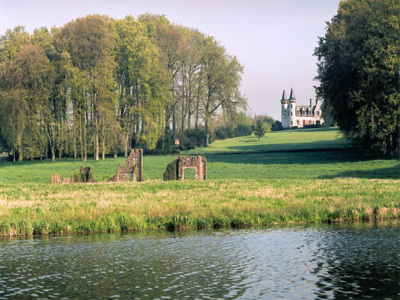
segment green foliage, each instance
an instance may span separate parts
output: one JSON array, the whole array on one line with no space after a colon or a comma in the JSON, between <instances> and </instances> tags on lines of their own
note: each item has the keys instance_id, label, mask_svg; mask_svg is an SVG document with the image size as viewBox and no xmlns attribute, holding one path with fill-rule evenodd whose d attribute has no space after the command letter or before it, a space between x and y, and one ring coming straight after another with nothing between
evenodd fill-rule
<instances>
[{"instance_id":1,"label":"green foliage","mask_svg":"<svg viewBox=\"0 0 400 300\"><path fill-rule=\"evenodd\" d=\"M341 2L337 14L328 25L326 35L320 39L319 45L314 52L319 61L317 78L321 83L317 90L318 97L324 100L324 113L332 114L333 118L345 135L368 149L375 149L384 153L397 151L400 155L400 145L395 143L400 135L400 39L399 31L400 27L400 4L398 0L377 1L373 0L350 0Z\"/></svg>"},{"instance_id":2,"label":"green foliage","mask_svg":"<svg viewBox=\"0 0 400 300\"><path fill-rule=\"evenodd\" d=\"M271 129L273 131L279 131L283 130L283 127L281 122L277 120L272 124Z\"/></svg>"},{"instance_id":3,"label":"green foliage","mask_svg":"<svg viewBox=\"0 0 400 300\"><path fill-rule=\"evenodd\" d=\"M111 154L128 154L131 148L143 148L147 151L166 153L175 152L175 140L181 136L184 141L184 149L195 147L199 144L199 140L185 139L187 131L195 130L198 137L204 131L202 144L211 142L209 125L218 109L222 109L233 123L238 117L237 109L246 106L246 100L240 95L239 90L243 68L235 57L228 55L225 49L213 38L193 29L171 24L165 17L146 14L136 20L131 16L121 19L113 20L106 16L91 15L71 21L62 27L49 30L45 28L35 29L31 36L20 25L0 37L0 125L0 141L13 156L14 160L51 158L78 157L85 161L91 155L97 160ZM171 132L167 132L171 124Z\"/></svg>"},{"instance_id":4,"label":"green foliage","mask_svg":"<svg viewBox=\"0 0 400 300\"><path fill-rule=\"evenodd\" d=\"M251 125L243 125L239 124L239 125L235 127L233 135L235 136L233 137L237 137L248 136L252 134L252 132Z\"/></svg>"},{"instance_id":5,"label":"green foliage","mask_svg":"<svg viewBox=\"0 0 400 300\"><path fill-rule=\"evenodd\" d=\"M260 138L264 136L267 131L267 130L264 123L260 120L257 120L256 124L255 131L254 130L256 136L258 137L258 140L260 140Z\"/></svg>"}]
</instances>

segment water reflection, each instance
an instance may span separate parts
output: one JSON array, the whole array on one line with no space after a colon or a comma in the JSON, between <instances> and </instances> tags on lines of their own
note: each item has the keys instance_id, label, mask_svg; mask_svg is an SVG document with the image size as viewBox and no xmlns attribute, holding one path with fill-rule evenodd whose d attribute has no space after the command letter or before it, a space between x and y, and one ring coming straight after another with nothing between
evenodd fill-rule
<instances>
[{"instance_id":1,"label":"water reflection","mask_svg":"<svg viewBox=\"0 0 400 300\"><path fill-rule=\"evenodd\" d=\"M320 289L317 294L321 298L352 299L400 299L400 288L399 284L400 274L399 252L400 246L399 223L393 222L376 224L372 223L363 223L344 226L333 226L330 230L329 234L325 234L318 244L318 250L315 254L317 260L322 263L313 271L319 278L316 284Z\"/></svg>"},{"instance_id":2,"label":"water reflection","mask_svg":"<svg viewBox=\"0 0 400 300\"><path fill-rule=\"evenodd\" d=\"M0 241L0 299L64 298L183 299L301 299L399 298L400 263L398 251L400 247L400 225L393 223L376 225L363 223L359 224L282 227L262 229L192 231L171 233L167 232L35 238L23 239L5 239Z\"/></svg>"}]
</instances>

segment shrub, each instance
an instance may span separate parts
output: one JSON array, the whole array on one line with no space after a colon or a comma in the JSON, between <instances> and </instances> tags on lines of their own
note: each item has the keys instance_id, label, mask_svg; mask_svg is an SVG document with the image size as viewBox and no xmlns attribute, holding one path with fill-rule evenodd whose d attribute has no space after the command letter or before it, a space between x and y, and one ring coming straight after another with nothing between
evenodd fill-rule
<instances>
[{"instance_id":1,"label":"shrub","mask_svg":"<svg viewBox=\"0 0 400 300\"><path fill-rule=\"evenodd\" d=\"M281 122L277 120L273 123L271 130L272 128L272 131L279 131L283 130L283 127Z\"/></svg>"},{"instance_id":2,"label":"shrub","mask_svg":"<svg viewBox=\"0 0 400 300\"><path fill-rule=\"evenodd\" d=\"M233 133L234 137L248 136L252 134L252 126L250 125L245 125L239 124L241 125L236 126Z\"/></svg>"}]
</instances>

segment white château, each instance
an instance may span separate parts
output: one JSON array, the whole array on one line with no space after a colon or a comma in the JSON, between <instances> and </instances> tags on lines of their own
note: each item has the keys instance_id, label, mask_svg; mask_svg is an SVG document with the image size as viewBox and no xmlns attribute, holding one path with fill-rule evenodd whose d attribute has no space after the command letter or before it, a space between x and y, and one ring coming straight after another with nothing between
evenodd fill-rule
<instances>
[{"instance_id":1,"label":"white ch\u00e2teau","mask_svg":"<svg viewBox=\"0 0 400 300\"><path fill-rule=\"evenodd\" d=\"M310 105L297 105L297 101L294 94L293 87L290 93L289 99L286 98L286 93L284 89L283 92L281 102L281 113L282 125L283 129L288 129L292 127L297 127L301 128L307 125L322 125L324 121L321 117L321 113L322 115L320 104L317 99L314 106L311 98L310 101Z\"/></svg>"}]
</instances>

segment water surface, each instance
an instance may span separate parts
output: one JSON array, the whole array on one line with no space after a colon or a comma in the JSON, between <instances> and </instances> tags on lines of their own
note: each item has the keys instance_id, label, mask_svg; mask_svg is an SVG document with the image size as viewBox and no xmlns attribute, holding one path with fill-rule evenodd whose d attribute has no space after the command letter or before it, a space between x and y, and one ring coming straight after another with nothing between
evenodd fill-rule
<instances>
[{"instance_id":1,"label":"water surface","mask_svg":"<svg viewBox=\"0 0 400 300\"><path fill-rule=\"evenodd\" d=\"M0 299L83 299L110 298L133 299L350 299L393 299L400 298L400 226L395 222L381 224L361 223L356 224L279 227L259 229L233 229L175 232L157 232L137 233L41 237L18 239L0 239Z\"/></svg>"}]
</instances>

